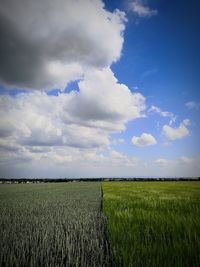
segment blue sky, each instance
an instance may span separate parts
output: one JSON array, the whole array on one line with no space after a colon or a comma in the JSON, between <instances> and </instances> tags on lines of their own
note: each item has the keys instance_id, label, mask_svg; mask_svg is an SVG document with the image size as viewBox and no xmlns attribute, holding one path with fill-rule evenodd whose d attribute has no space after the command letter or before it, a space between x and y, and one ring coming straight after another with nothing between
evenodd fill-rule
<instances>
[{"instance_id":1,"label":"blue sky","mask_svg":"<svg viewBox=\"0 0 200 267\"><path fill-rule=\"evenodd\" d=\"M197 0L189 3L186 1L149 1L154 7L158 9L158 15L152 17L147 19L140 19L130 11L127 13L129 21L126 28L125 35L125 40L122 57L117 64L113 64L112 68L119 80L128 85L130 89L134 91L134 87L138 87L141 92L147 97L147 101L149 105L155 105L160 107L164 110L168 110L177 115L177 124L186 117L192 121L191 127L193 130L190 140L185 139L180 143L173 144L174 148L166 149L162 154L168 157L178 157L183 153L187 153L191 156L198 155L200 146L199 139L199 122L198 118L199 114L198 110L188 109L184 104L192 100L199 103L200 95L199 87L200 81L200 77L197 72L200 68L200 61L198 49L200 42L200 38L197 32L199 25ZM151 120L147 119L140 121L129 122L127 132L118 136L125 136L126 140L130 140L131 130L139 134L143 131L149 131L158 137L160 130L155 128L158 121L161 125L167 121L157 116L152 116ZM150 152L146 150L145 155L156 156L161 148L160 146ZM106 1L110 10L114 7L109 5L111 1ZM114 1L120 5L122 1ZM160 135L159 138L160 142L163 141ZM131 153L132 151L127 147L126 149ZM114 8L118 7L115 4Z\"/></svg>"},{"instance_id":2,"label":"blue sky","mask_svg":"<svg viewBox=\"0 0 200 267\"><path fill-rule=\"evenodd\" d=\"M45 0L42 5L39 1L23 7L20 1L8 0L3 8L1 20L6 21L0 31L4 38L0 43L0 49L3 59L0 64L0 110L1 114L0 141L0 176L57 177L147 176L199 176L200 150L200 126L199 117L200 105L199 76L200 62L199 54L200 38L198 32L200 22L198 16L199 4L195 1L138 0L104 1L99 0L82 2L64 1L62 10L54 1ZM42 7L45 15L39 13Z\"/></svg>"}]
</instances>

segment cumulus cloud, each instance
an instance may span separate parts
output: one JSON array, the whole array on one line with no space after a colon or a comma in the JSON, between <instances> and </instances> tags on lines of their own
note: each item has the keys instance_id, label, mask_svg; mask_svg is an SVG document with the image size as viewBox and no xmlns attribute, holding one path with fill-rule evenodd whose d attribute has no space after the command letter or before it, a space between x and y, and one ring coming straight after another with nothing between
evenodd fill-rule
<instances>
[{"instance_id":1,"label":"cumulus cloud","mask_svg":"<svg viewBox=\"0 0 200 267\"><path fill-rule=\"evenodd\" d=\"M109 149L111 142L111 134L120 131L125 130L125 126L128 121L142 117L145 109L145 98L139 93L131 93L127 86L119 83L112 72L108 67L104 69L94 71L93 74L87 73L84 79L78 83L79 90L66 93L61 93L57 95L51 95L42 91L32 91L28 93L21 93L14 97L7 95L1 96L0 101L1 110L0 111L1 122L0 127L0 141L1 157L1 161L7 161L9 158L16 162L24 159L36 161L40 159L56 159L61 163L78 159L90 150L94 150L96 155L101 150ZM133 164L131 162L123 156L121 161L125 164ZM120 154L114 153L112 157L116 163L116 157L120 158ZM70 148L73 148L73 155L67 154L63 150L71 151ZM79 156L75 155L77 149Z\"/></svg>"},{"instance_id":2,"label":"cumulus cloud","mask_svg":"<svg viewBox=\"0 0 200 267\"><path fill-rule=\"evenodd\" d=\"M109 143L108 136L109 133L99 128L94 128L76 124L74 123L66 123L61 119L64 112L65 105L68 101L67 97L63 95L56 97L49 96L41 93L35 93L27 95L22 95L15 100L4 97L4 101L10 102L10 109L5 116L12 119L13 123L11 128L7 127L7 138L13 139L18 144L25 146L61 146L88 147L95 147L107 145ZM6 139L5 132L5 128L0 127L0 134L3 130L4 135L4 139ZM43 102L43 108L40 107L40 102ZM6 110L0 113L4 116ZM73 119L71 116L71 122ZM53 112L51 111L53 107Z\"/></svg>"},{"instance_id":3,"label":"cumulus cloud","mask_svg":"<svg viewBox=\"0 0 200 267\"><path fill-rule=\"evenodd\" d=\"M119 59L123 43L123 34L126 18L123 12L116 10L112 13L104 9L104 3L100 0L86 1L62 0L57 1L51 0L8 0L6 1L1 1L0 10L0 33L1 37L0 50L1 55L0 70L0 79L1 83L14 88L31 88L35 89L56 88L64 88L67 82L82 78L86 69L91 67L100 68L108 66Z\"/></svg>"},{"instance_id":4,"label":"cumulus cloud","mask_svg":"<svg viewBox=\"0 0 200 267\"><path fill-rule=\"evenodd\" d=\"M138 137L134 136L132 137L132 141L131 139L133 145L140 147L142 147L154 145L157 143L156 139L150 134L146 133L142 133L144 134L140 134L142 135Z\"/></svg>"},{"instance_id":5,"label":"cumulus cloud","mask_svg":"<svg viewBox=\"0 0 200 267\"><path fill-rule=\"evenodd\" d=\"M164 125L163 128L163 133L166 138L171 141L178 139L180 139L189 135L190 133L188 128L186 127L190 125L190 120L188 119L186 119L181 123L180 124L177 128L174 128L168 125Z\"/></svg>"},{"instance_id":6,"label":"cumulus cloud","mask_svg":"<svg viewBox=\"0 0 200 267\"><path fill-rule=\"evenodd\" d=\"M155 9L151 9L147 4L146 5L144 0L134 0L129 3L130 10L139 17L144 18L149 18L158 14L158 11Z\"/></svg>"},{"instance_id":7,"label":"cumulus cloud","mask_svg":"<svg viewBox=\"0 0 200 267\"><path fill-rule=\"evenodd\" d=\"M126 123L132 120L143 117L146 108L145 97L139 93L132 93L126 85L120 84L110 68L111 64L119 59L124 41L123 36L126 20L125 13L118 10L111 12L105 10L102 0L84 1L62 0L56 1L50 0L36 1L26 0L9 0L0 2L0 32L1 36L0 51L1 55L0 70L0 83L6 87L24 89L44 89L42 90L28 90L24 93L20 93L15 96L2 95L0 99L0 148L1 154L0 159L1 173L13 174L18 173L23 174L23 170L33 174L46 175L51 172L53 176L58 176L61 167L63 173L67 165L77 172L77 165L83 165L82 172L86 169L91 170L93 166L98 169L100 163L102 171L106 165L109 170L111 165L120 168L132 168L137 165L138 159L111 149L113 133L124 131L126 127ZM70 90L70 84L68 93L63 90L70 81L76 81L78 91ZM45 89L61 89L57 95L53 95ZM116 143L122 143L123 139L118 139ZM12 164L12 170L8 167Z\"/></svg>"},{"instance_id":8,"label":"cumulus cloud","mask_svg":"<svg viewBox=\"0 0 200 267\"><path fill-rule=\"evenodd\" d=\"M87 73L84 80L79 82L80 93L73 93L71 100L67 107L71 116L79 123L84 125L96 127L114 131L117 130L125 130L125 123L130 120L138 118L143 116L143 112L146 108L145 103L145 98L139 93L134 93L133 95L126 85L118 83L118 81L110 69L108 68L101 70L96 70Z\"/></svg>"},{"instance_id":9,"label":"cumulus cloud","mask_svg":"<svg viewBox=\"0 0 200 267\"><path fill-rule=\"evenodd\" d=\"M198 110L200 107L200 102L192 101L188 101L190 102L185 103L185 106L189 109L191 110L194 109Z\"/></svg>"}]
</instances>

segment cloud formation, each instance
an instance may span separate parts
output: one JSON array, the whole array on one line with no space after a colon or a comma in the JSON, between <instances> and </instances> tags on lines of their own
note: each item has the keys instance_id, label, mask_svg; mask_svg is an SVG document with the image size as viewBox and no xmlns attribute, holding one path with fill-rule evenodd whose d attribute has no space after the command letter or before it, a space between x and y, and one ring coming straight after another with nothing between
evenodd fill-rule
<instances>
[{"instance_id":1,"label":"cloud formation","mask_svg":"<svg viewBox=\"0 0 200 267\"><path fill-rule=\"evenodd\" d=\"M152 105L148 110L149 113L156 113L163 117L168 118L166 117L170 118L170 120L169 125L170 125L174 122L176 121L176 117L172 112L166 111L162 111L161 108L160 108L156 106Z\"/></svg>"},{"instance_id":2,"label":"cloud formation","mask_svg":"<svg viewBox=\"0 0 200 267\"><path fill-rule=\"evenodd\" d=\"M117 132L125 130L125 126L128 121L142 117L145 110L145 98L139 93L131 93L127 86L118 82L109 67L102 70L97 70L92 73L86 73L84 80L78 82L79 91L72 91L68 93L61 93L57 96L48 94L41 91L34 91L27 93L21 93L14 97L6 95L0 98L0 104L1 108L0 113L1 117L0 132L0 138L1 160L11 159L15 161L25 160L35 160L41 157L52 158L58 159L58 162L73 161L73 156L63 151L64 147L68 151L70 148L76 149L81 155L92 149L99 153L99 151L109 149L111 142L110 138L111 134ZM82 154L81 150L87 151ZM77 156L73 149L73 154Z\"/></svg>"},{"instance_id":3,"label":"cloud formation","mask_svg":"<svg viewBox=\"0 0 200 267\"><path fill-rule=\"evenodd\" d=\"M131 141L133 145L140 147L142 147L154 145L157 143L156 139L150 134L146 133L142 133L144 134L140 134L142 135L138 137L134 136L133 136Z\"/></svg>"},{"instance_id":4,"label":"cloud formation","mask_svg":"<svg viewBox=\"0 0 200 267\"><path fill-rule=\"evenodd\" d=\"M78 83L80 91L79 93L71 93L71 100L67 107L70 113L78 123L86 125L86 126L106 129L110 131L120 131L125 129L125 124L127 121L141 117L143 112L146 108L145 103L145 98L139 93L134 93L133 95L126 85L118 83L117 79L109 68L101 70L96 70L87 73L84 80Z\"/></svg>"},{"instance_id":5,"label":"cloud formation","mask_svg":"<svg viewBox=\"0 0 200 267\"><path fill-rule=\"evenodd\" d=\"M134 0L129 3L130 10L139 17L144 18L149 18L158 14L158 11L155 9L151 9L148 5L144 3L144 0Z\"/></svg>"},{"instance_id":6,"label":"cloud formation","mask_svg":"<svg viewBox=\"0 0 200 267\"><path fill-rule=\"evenodd\" d=\"M145 116L146 108L146 98L139 92L132 93L127 86L118 81L111 69L111 64L120 59L124 40L124 33L126 20L125 13L118 10L111 12L106 10L102 0L57 0L9 0L0 2L0 33L1 37L0 48L1 57L0 66L0 84L7 88L31 89L23 93L18 92L16 96L5 95L0 96L0 174L8 176L31 176L50 177L98 176L155 175L157 171L157 165L154 158L141 162L137 156L116 151L113 147L122 148L119 144L125 142L124 151L128 152L126 134L122 137L121 132L126 130L126 124L131 121ZM148 111L170 119L169 125L165 125L166 136L173 139L188 134L189 121L185 120L178 128L172 128L171 124L176 118L171 112L163 111L158 107L152 106ZM199 166L198 162L184 155L178 161L178 165L171 161L160 158L157 163L165 166L160 173L167 174L174 169L173 175L182 172L187 175L187 169L179 168L185 165L192 174L195 166ZM137 0L132 2L132 12L139 18L149 18L158 14L157 10L153 10L148 6L146 1ZM150 134L144 133L140 136L134 136L132 141L134 145L141 147L153 145L157 143L156 139ZM70 81L76 81L77 91L70 87ZM58 95L52 95L53 91L47 91L54 88L61 89L57 91ZM194 102L186 105L189 109L194 107ZM177 167L167 169L167 163Z\"/></svg>"},{"instance_id":7,"label":"cloud formation","mask_svg":"<svg viewBox=\"0 0 200 267\"><path fill-rule=\"evenodd\" d=\"M123 41L123 34L126 18L123 12L116 10L112 13L104 9L104 5L102 1L98 0L87 0L83 1L79 0L61 0L57 1L51 0L9 0L5 1L1 1L0 10L0 33L1 37L0 48L1 57L0 68L0 83L10 87L38 89L64 88L69 81L81 79L87 68L101 68L109 66L120 58Z\"/></svg>"},{"instance_id":8,"label":"cloud formation","mask_svg":"<svg viewBox=\"0 0 200 267\"><path fill-rule=\"evenodd\" d=\"M184 137L188 136L190 133L188 128L186 127L190 125L190 120L188 119L186 119L181 123L180 124L177 128L170 127L169 125L164 125L163 128L163 133L166 138L171 141L178 139L182 139Z\"/></svg>"},{"instance_id":9,"label":"cloud formation","mask_svg":"<svg viewBox=\"0 0 200 267\"><path fill-rule=\"evenodd\" d=\"M200 168L199 169L200 158L198 157L191 157L185 156L181 156L178 158L172 159L160 158L154 161L155 165L157 166L165 172L170 176L170 172L174 178L174 173L177 176L187 177L187 175L191 177L191 173L193 177L194 176L198 176L198 175Z\"/></svg>"},{"instance_id":10,"label":"cloud formation","mask_svg":"<svg viewBox=\"0 0 200 267\"><path fill-rule=\"evenodd\" d=\"M192 110L193 109L198 110L200 107L200 102L192 101L188 101L190 102L185 103L185 105L188 109Z\"/></svg>"},{"instance_id":11,"label":"cloud formation","mask_svg":"<svg viewBox=\"0 0 200 267\"><path fill-rule=\"evenodd\" d=\"M69 165L72 169L77 170L77 165L83 164L82 174L84 177L84 168L90 170L95 165L98 169L99 163L103 167L117 166L131 168L137 164L138 159L116 151L111 148L113 144L111 135L125 130L127 122L144 116L144 112L146 108L145 97L139 93L132 93L126 85L119 83L110 68L111 64L120 58L124 39L123 35L126 21L125 13L118 10L111 12L105 10L102 0L84 1L62 0L56 1L50 0L36 1L26 0L10 0L1 2L0 11L0 32L2 39L0 46L0 52L2 56L0 64L0 83L6 87L24 89L43 89L41 90L30 90L15 96L2 95L0 99L0 114L1 118L0 131L0 148L1 154L0 158L1 172L6 173L19 173L23 176L23 169L33 173L48 173L53 165L58 177L59 170ZM70 84L68 93L62 91L70 81L76 81L78 90L70 90ZM53 95L45 90L55 88L62 89L57 95ZM116 141L121 143L123 138ZM12 164L12 171L8 168ZM26 169L22 164L26 164Z\"/></svg>"}]
</instances>

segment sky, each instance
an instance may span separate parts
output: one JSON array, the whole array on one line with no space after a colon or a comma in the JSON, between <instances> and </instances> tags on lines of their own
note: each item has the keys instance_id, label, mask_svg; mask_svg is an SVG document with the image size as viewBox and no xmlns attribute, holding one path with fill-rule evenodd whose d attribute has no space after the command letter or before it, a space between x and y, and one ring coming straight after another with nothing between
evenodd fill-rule
<instances>
[{"instance_id":1,"label":"sky","mask_svg":"<svg viewBox=\"0 0 200 267\"><path fill-rule=\"evenodd\" d=\"M0 177L47 177L51 178L78 177L183 177L200 175L200 92L199 88L200 80L200 39L199 32L200 20L199 13L200 3L195 0L187 1L173 0L83 0L34 0L0 0L0 164Z\"/></svg>"}]
</instances>

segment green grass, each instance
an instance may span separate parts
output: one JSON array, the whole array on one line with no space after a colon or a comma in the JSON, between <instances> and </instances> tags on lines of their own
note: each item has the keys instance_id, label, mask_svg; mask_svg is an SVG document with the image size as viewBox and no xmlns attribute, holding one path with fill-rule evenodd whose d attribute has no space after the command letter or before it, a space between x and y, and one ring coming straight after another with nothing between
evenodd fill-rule
<instances>
[{"instance_id":1,"label":"green grass","mask_svg":"<svg viewBox=\"0 0 200 267\"><path fill-rule=\"evenodd\" d=\"M115 266L138 266L165 267L177 266L183 267L200 266L200 182L103 182L104 201L103 205L105 213L108 217L110 240L115 259Z\"/></svg>"},{"instance_id":2,"label":"green grass","mask_svg":"<svg viewBox=\"0 0 200 267\"><path fill-rule=\"evenodd\" d=\"M80 267L89 266L87 267L109 266L110 262L109 247L106 238L106 220L101 211L101 187L100 183L86 183L66 183L44 184L0 184L0 266L22 266L65 266L69 267L74 266Z\"/></svg>"}]
</instances>

